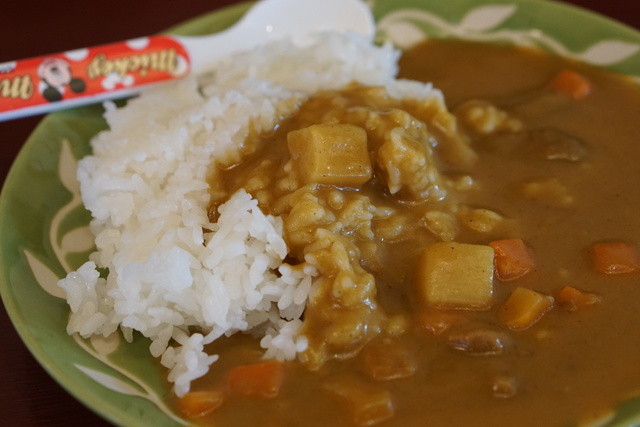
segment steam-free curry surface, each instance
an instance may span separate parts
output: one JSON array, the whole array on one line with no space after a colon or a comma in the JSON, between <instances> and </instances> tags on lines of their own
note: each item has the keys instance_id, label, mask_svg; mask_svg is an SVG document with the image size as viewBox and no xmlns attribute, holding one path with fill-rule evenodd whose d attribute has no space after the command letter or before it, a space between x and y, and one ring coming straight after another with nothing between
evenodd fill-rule
<instances>
[{"instance_id":1,"label":"steam-free curry surface","mask_svg":"<svg viewBox=\"0 0 640 427\"><path fill-rule=\"evenodd\" d=\"M449 113L437 102L395 101L381 89L354 86L343 91L319 93L269 135L255 135L246 143L245 156L212 179L212 217L217 206L236 190L243 187L258 199L264 212L282 216L292 265L312 256L322 275L304 317L309 346L298 361L286 362L280 393L270 398L232 396L202 421L222 425L432 425L565 425L598 419L640 391L640 314L640 274L604 274L594 269L592 247L597 242L623 242L633 248L640 242L639 139L640 92L633 82L531 50L449 41L430 41L403 54L400 76L433 83L444 92ZM508 280L492 276L489 294L478 287L470 298L454 301L450 295L425 295L422 275L426 247L464 243L475 262L482 259L490 242L520 238L534 257L535 266L520 277ZM211 351L222 355L208 376L193 385L194 390L223 388L227 372L235 366L260 362L262 352L256 340L247 336L237 336L214 343ZM351 166L314 170L319 160L298 149L297 137L308 137L322 145L335 131L348 133ZM520 328L504 322L504 305L517 287L530 290L549 302L535 319ZM552 86L555 76L568 68L589 80L589 94L577 99ZM555 296L568 285L592 297L586 305L567 307ZM291 133L320 124L301 135ZM366 129L364 156L361 130Z\"/></svg>"}]
</instances>

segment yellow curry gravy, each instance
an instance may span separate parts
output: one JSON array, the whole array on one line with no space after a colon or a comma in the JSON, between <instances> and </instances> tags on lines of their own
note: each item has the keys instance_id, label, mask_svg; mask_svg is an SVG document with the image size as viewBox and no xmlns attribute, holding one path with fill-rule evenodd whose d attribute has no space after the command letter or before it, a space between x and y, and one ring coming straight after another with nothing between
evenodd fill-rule
<instances>
[{"instance_id":1,"label":"yellow curry gravy","mask_svg":"<svg viewBox=\"0 0 640 427\"><path fill-rule=\"evenodd\" d=\"M405 53L400 63L401 77L431 82L444 92L449 114L439 102L396 101L378 88L351 87L343 91L319 93L268 135L253 136L247 144L242 160L214 176L211 217L219 204L241 187L252 193L266 213L282 216L292 265L311 259L321 273L302 319L309 347L297 361L286 362L283 383L276 398L228 396L220 407L199 422L220 425L312 426L373 425L568 425L605 417L614 406L640 393L640 321L640 274L604 275L593 270L589 249L594 243L611 241L640 242L639 135L640 90L633 83L604 72L527 49L452 41L430 41ZM535 257L535 270L511 282L495 279L489 307L428 307L416 292L416 275L424 248L435 243L452 241L481 245L504 238L522 238ZM366 128L370 158L354 157L359 169L345 181L324 181L320 175L303 178L295 162L312 161L297 151L289 133L321 123ZM501 322L497 311L514 289L520 286L551 297L566 284L597 296L596 303L571 312L556 305L527 328L513 331ZM215 342L208 351L221 354L208 376L192 384L193 391L224 387L227 372L235 366L260 362L262 353L256 339L241 335ZM579 101L549 88L553 77L567 68L578 72L590 81L591 92ZM364 396L390 401L388 414L372 413L363 418L354 411L354 401L343 396L362 384ZM426 326L418 319L433 312L443 313L444 323ZM345 128L358 141L360 132ZM403 129L390 137L389 129Z\"/></svg>"}]
</instances>

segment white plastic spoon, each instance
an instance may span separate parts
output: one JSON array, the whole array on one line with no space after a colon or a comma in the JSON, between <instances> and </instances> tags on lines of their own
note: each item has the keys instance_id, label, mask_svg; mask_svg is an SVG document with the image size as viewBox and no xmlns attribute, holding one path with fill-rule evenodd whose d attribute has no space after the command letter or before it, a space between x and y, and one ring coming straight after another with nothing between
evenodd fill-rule
<instances>
[{"instance_id":1,"label":"white plastic spoon","mask_svg":"<svg viewBox=\"0 0 640 427\"><path fill-rule=\"evenodd\" d=\"M311 34L323 31L352 31L370 38L374 36L375 26L370 9L362 0L262 0L253 6L237 24L226 30L209 36L193 37L158 35L16 61L0 63L0 121L59 110L134 95L144 85L183 77L190 73L200 73L228 54L250 49L275 39L288 37L301 42Z\"/></svg>"}]
</instances>

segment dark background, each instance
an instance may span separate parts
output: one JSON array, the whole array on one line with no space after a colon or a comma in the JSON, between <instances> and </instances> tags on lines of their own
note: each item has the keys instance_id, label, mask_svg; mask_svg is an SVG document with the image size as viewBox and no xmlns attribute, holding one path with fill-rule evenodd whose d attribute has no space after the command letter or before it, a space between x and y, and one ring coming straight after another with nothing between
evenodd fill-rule
<instances>
[{"instance_id":1,"label":"dark background","mask_svg":"<svg viewBox=\"0 0 640 427\"><path fill-rule=\"evenodd\" d=\"M84 1L0 0L0 62L122 40L156 33L188 19L237 2L232 0L138 0ZM64 426L87 425L96 426L109 425L77 401L56 383L38 364L23 344L11 324L4 309L0 305L0 418L0 425L13 426ZM41 119L41 116L0 123L0 183L4 181L11 165L22 145ZM584 7L616 19L640 30L640 3L636 0L572 0L567 2Z\"/></svg>"}]
</instances>

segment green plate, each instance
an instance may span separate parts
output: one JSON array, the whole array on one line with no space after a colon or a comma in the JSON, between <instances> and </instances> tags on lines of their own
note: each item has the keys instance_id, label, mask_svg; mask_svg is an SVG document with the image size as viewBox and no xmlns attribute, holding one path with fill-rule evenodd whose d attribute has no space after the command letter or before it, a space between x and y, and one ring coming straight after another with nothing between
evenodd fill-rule
<instances>
[{"instance_id":1,"label":"green plate","mask_svg":"<svg viewBox=\"0 0 640 427\"><path fill-rule=\"evenodd\" d=\"M0 292L8 313L22 339L39 362L61 385L82 402L115 424L154 426L187 424L168 404L168 387L148 354L148 341L137 337L131 345L120 345L120 337L109 340L83 340L68 336L65 331L68 308L55 284L57 280L80 265L92 250L92 241L88 228L89 216L81 205L75 176L76 160L89 153L89 139L105 127L99 106L52 114L44 119L26 143L7 177L0 199L0 263ZM448 37L536 45L558 54L576 58L638 78L640 74L640 33L606 18L556 2L540 0L374 0L372 4L378 23L380 39L389 39L401 46L408 46L426 37ZM248 9L248 4L241 4L200 17L170 30L175 33L194 35L212 33L231 25ZM640 424L640 399L619 406L613 425Z\"/></svg>"}]
</instances>

